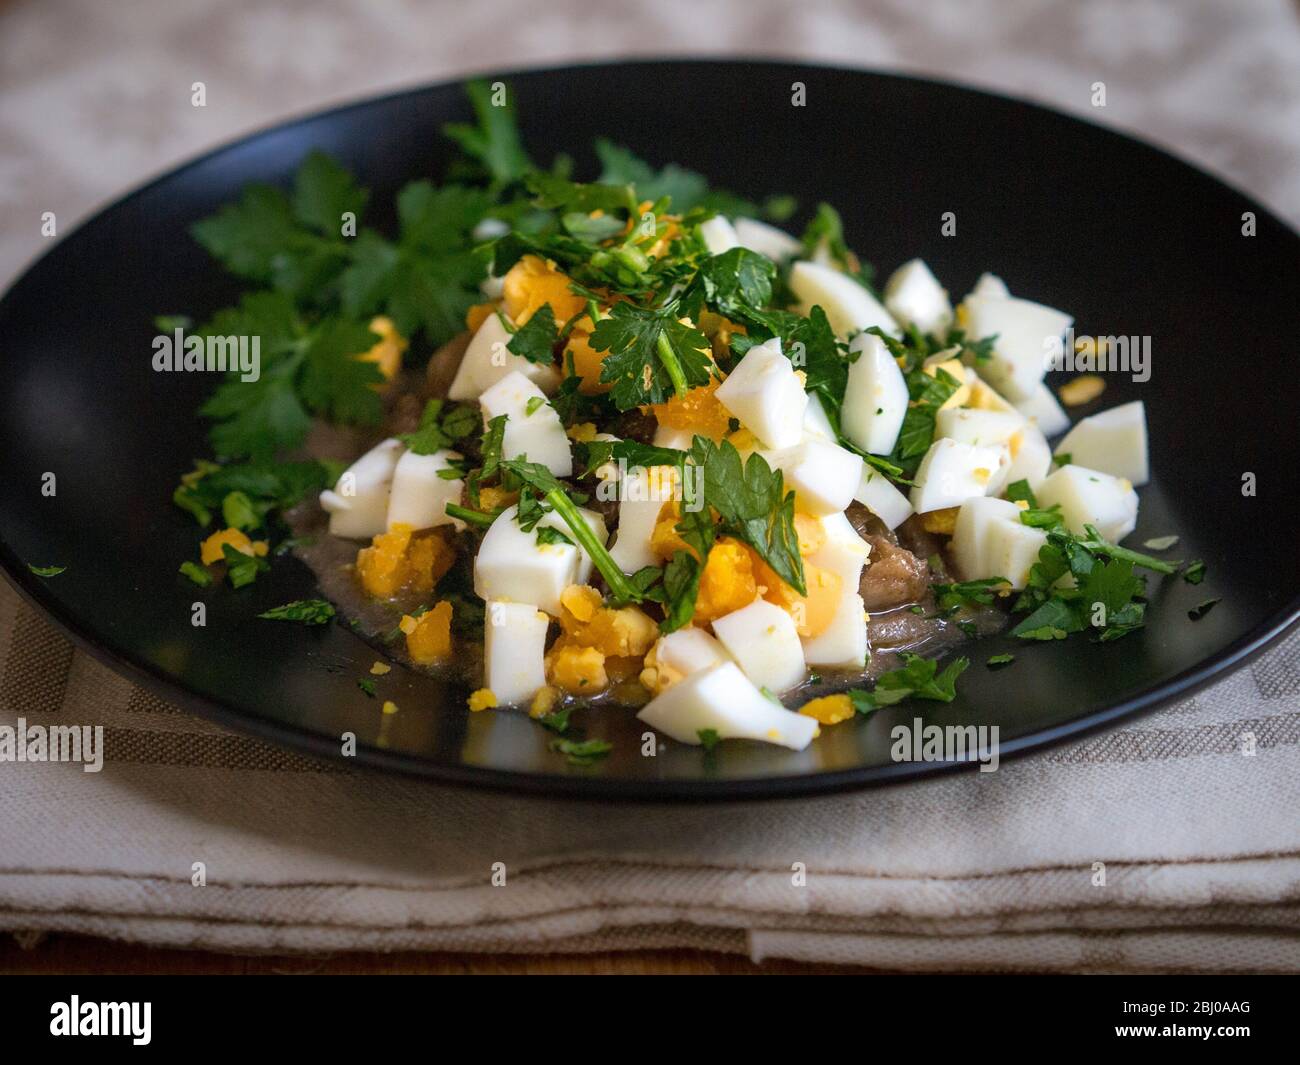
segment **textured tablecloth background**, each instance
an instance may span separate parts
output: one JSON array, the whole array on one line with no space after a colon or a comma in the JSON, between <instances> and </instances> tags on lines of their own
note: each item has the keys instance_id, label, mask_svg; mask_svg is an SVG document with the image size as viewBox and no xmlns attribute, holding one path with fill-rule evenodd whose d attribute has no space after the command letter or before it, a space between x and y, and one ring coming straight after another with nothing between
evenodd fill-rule
<instances>
[{"instance_id":1,"label":"textured tablecloth background","mask_svg":"<svg viewBox=\"0 0 1300 1065\"><path fill-rule=\"evenodd\" d=\"M913 969L1300 971L1300 635L1198 696L1113 732L982 774L853 795L772 805L604 808L447 789L326 766L211 727L142 692L78 652L6 587L0 588L0 722L105 724L109 760L100 775L69 765L0 765L0 929L81 931L144 942L234 950L435 949L546 951L686 946ZM1295 221L1300 214L1300 46L1295 7L1283 2L1047 4L1022 0L811 4L661 0L652 5L552 3L257 3L34 1L0 4L0 279L41 251L40 214L54 209L61 229L127 187L237 133L337 101L477 70L630 55L763 53L932 73L1032 97L1136 131L1217 171ZM1107 82L1107 109L1089 107L1090 85ZM208 107L189 106L194 80L208 84ZM196 861L206 863L207 887L190 885ZM505 887L490 885L493 862L507 867ZM1255 736L1255 756L1240 754L1244 733ZM1106 863L1106 886L1096 886L1095 862Z\"/></svg>"}]
</instances>

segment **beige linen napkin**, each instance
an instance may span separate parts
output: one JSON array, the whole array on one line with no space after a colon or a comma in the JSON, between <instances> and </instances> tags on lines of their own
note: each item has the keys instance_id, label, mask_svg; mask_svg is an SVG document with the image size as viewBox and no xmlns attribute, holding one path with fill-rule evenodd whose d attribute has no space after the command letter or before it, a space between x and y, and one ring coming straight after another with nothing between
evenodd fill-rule
<instances>
[{"instance_id":1,"label":"beige linen napkin","mask_svg":"<svg viewBox=\"0 0 1300 1065\"><path fill-rule=\"evenodd\" d=\"M574 951L681 946L900 969L1181 970L1300 971L1300 632L1225 681L1180 704L1115 731L978 774L816 800L693 807L597 805L451 789L322 763L220 730L142 691L69 645L6 585L0 591L0 724L103 724L105 763L97 774L70 763L0 763L0 928L13 931L74 931L148 943L238 951L405 950ZM1255 755L1241 754L1245 733L1254 734ZM195 886L194 863L202 863L206 884Z\"/></svg>"},{"instance_id":2,"label":"beige linen napkin","mask_svg":"<svg viewBox=\"0 0 1300 1065\"><path fill-rule=\"evenodd\" d=\"M69 930L150 943L246 951L397 949L565 951L684 946L904 969L1042 969L1065 971L1300 970L1300 636L1192 699L1077 745L1001 765L1000 771L817 800L758 805L613 807L500 796L339 769L217 729L141 692L70 645L0 581L0 720L104 725L107 759L98 775L69 764L0 764L0 930ZM686 0L631 5L495 0L491 4L324 1L270 6L241 0L137 0L129 5L11 0L0 12L0 277L42 251L41 214L54 210L62 236L79 216L131 184L244 131L331 103L473 71L634 55L769 54L938 75L1036 98L1170 146L1245 187L1295 221L1300 214L1300 38L1288 0L1054 3L1043 0L704 3ZM208 106L191 107L191 84L206 82ZM1093 82L1107 83L1106 108L1091 107ZM1257 737L1254 757L1238 753L1244 731ZM204 862L207 886L192 886L194 862ZM505 863L505 886L491 886L496 862ZM1094 886L1096 862L1105 862L1105 886Z\"/></svg>"}]
</instances>

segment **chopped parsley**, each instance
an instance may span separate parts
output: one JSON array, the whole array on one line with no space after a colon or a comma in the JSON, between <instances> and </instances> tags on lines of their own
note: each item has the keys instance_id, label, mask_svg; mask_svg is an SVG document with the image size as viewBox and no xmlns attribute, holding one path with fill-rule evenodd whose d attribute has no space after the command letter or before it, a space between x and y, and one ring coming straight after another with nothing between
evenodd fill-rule
<instances>
[{"instance_id":1,"label":"chopped parsley","mask_svg":"<svg viewBox=\"0 0 1300 1065\"><path fill-rule=\"evenodd\" d=\"M1221 598L1212 598L1203 601L1188 611L1188 616L1190 620L1197 621L1204 617L1215 605L1221 601Z\"/></svg>"},{"instance_id":2,"label":"chopped parsley","mask_svg":"<svg viewBox=\"0 0 1300 1065\"><path fill-rule=\"evenodd\" d=\"M570 765L581 766L590 765L607 756L612 749L612 744L605 740L593 739L582 741L569 740L562 737L551 740L549 747L552 751L563 754Z\"/></svg>"},{"instance_id":3,"label":"chopped parsley","mask_svg":"<svg viewBox=\"0 0 1300 1065\"><path fill-rule=\"evenodd\" d=\"M334 606L325 600L317 599L309 599L290 602L259 614L258 617L264 619L299 622L309 625L324 625L334 618L336 612Z\"/></svg>"},{"instance_id":4,"label":"chopped parsley","mask_svg":"<svg viewBox=\"0 0 1300 1065\"><path fill-rule=\"evenodd\" d=\"M34 575L45 578L54 577L66 571L67 567L54 565L44 566L40 566L29 563L28 568Z\"/></svg>"},{"instance_id":5,"label":"chopped parsley","mask_svg":"<svg viewBox=\"0 0 1300 1065\"><path fill-rule=\"evenodd\" d=\"M969 666L969 660L964 657L957 658L940 672L936 661L905 652L901 656L904 664L901 668L887 672L878 677L873 690L853 689L847 692L856 711L862 714L912 698L951 703L956 694L956 680Z\"/></svg>"}]
</instances>

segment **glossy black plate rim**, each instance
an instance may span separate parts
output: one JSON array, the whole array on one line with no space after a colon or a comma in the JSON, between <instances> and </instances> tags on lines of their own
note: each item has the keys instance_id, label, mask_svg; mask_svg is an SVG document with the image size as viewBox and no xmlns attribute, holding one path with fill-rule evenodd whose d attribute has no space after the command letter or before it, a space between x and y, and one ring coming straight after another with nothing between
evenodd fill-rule
<instances>
[{"instance_id":1,"label":"glossy black plate rim","mask_svg":"<svg viewBox=\"0 0 1300 1065\"><path fill-rule=\"evenodd\" d=\"M910 762L789 776L717 780L633 780L498 769L490 767L431 763L417 757L366 746L347 763L459 786L476 786L506 792L564 798L641 802L709 800L719 802L806 797L904 782L976 767L976 761ZM202 718L244 734L339 763L338 744L321 735L246 714L232 703L204 696L89 631L46 590L43 584L0 536L0 569L25 600L40 609L83 651L140 686ZM1011 758L1052 747L1100 730L1194 692L1249 661L1300 621L1300 593L1239 639L1188 668L1121 701L1055 726L1000 743L1000 758ZM454 86L473 76L503 79L620 65L616 60L485 72L414 86L300 114L231 139L137 185L87 216L47 251L28 261L0 299L3 310L23 281L44 257L105 215L120 209L150 190L231 149L270 133L387 101L392 101ZM1077 122L1126 144L1171 160L1250 201L1259 216L1295 237L1297 232L1266 207L1228 181L1166 149L1091 120L1011 94L996 93L957 81L875 69L855 68L769 56L750 58L694 56L666 59L629 59L637 65L709 64L741 68L766 65L875 76L954 89Z\"/></svg>"}]
</instances>

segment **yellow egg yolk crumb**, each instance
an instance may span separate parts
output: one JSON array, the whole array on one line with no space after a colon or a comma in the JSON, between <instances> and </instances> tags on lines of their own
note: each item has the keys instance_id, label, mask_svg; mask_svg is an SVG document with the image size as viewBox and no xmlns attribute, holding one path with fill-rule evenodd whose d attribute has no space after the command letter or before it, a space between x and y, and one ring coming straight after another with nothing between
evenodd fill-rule
<instances>
[{"instance_id":1,"label":"yellow egg yolk crumb","mask_svg":"<svg viewBox=\"0 0 1300 1065\"><path fill-rule=\"evenodd\" d=\"M368 325L371 331L381 338L371 348L357 356L359 361L376 363L386 382L392 380L400 370L403 354L408 346L408 342L397 330L392 320L386 316L375 316ZM371 387L382 388L382 384L376 383Z\"/></svg>"},{"instance_id":2,"label":"yellow egg yolk crumb","mask_svg":"<svg viewBox=\"0 0 1300 1065\"><path fill-rule=\"evenodd\" d=\"M683 396L673 396L663 403L650 407L661 427L691 431L717 441L726 436L729 430L731 415L715 394L720 381L715 378L705 385L689 389Z\"/></svg>"},{"instance_id":3,"label":"yellow egg yolk crumb","mask_svg":"<svg viewBox=\"0 0 1300 1065\"><path fill-rule=\"evenodd\" d=\"M515 325L522 325L542 306L549 303L557 323L563 324L586 307L585 299L569 290L571 279L556 268L554 264L533 255L525 255L508 271L503 281L503 310Z\"/></svg>"},{"instance_id":4,"label":"yellow egg yolk crumb","mask_svg":"<svg viewBox=\"0 0 1300 1065\"><path fill-rule=\"evenodd\" d=\"M834 725L854 716L854 710L850 697L846 694L841 693L813 699L799 708L799 713L813 718L823 725Z\"/></svg>"},{"instance_id":5,"label":"yellow egg yolk crumb","mask_svg":"<svg viewBox=\"0 0 1300 1065\"><path fill-rule=\"evenodd\" d=\"M547 677L553 685L572 694L594 693L605 688L609 682L605 667L605 655L595 647L587 647L569 642L569 638L561 636L547 655Z\"/></svg>"},{"instance_id":6,"label":"yellow egg yolk crumb","mask_svg":"<svg viewBox=\"0 0 1300 1065\"><path fill-rule=\"evenodd\" d=\"M201 560L205 565L222 561L224 557L222 546L227 543L235 550L247 555L261 557L267 555L268 545L265 541L253 541L241 530L234 528L229 528L213 533L201 543Z\"/></svg>"},{"instance_id":7,"label":"yellow egg yolk crumb","mask_svg":"<svg viewBox=\"0 0 1300 1065\"><path fill-rule=\"evenodd\" d=\"M477 712L498 706L498 699L490 689L484 688L475 691L468 697L467 704L471 712Z\"/></svg>"},{"instance_id":8,"label":"yellow egg yolk crumb","mask_svg":"<svg viewBox=\"0 0 1300 1065\"><path fill-rule=\"evenodd\" d=\"M416 617L404 616L400 627L405 635L407 650L414 662L421 665L428 665L450 658L452 647L451 635L452 605L447 601L440 601L425 613Z\"/></svg>"},{"instance_id":9,"label":"yellow egg yolk crumb","mask_svg":"<svg viewBox=\"0 0 1300 1065\"><path fill-rule=\"evenodd\" d=\"M410 524L396 523L389 531L373 537L371 546L359 550L356 561L356 571L365 591L375 598L390 598L409 585L416 592L430 593L455 560L455 548L445 539L441 529L415 538Z\"/></svg>"},{"instance_id":10,"label":"yellow egg yolk crumb","mask_svg":"<svg viewBox=\"0 0 1300 1065\"><path fill-rule=\"evenodd\" d=\"M1100 396L1106 387L1106 381L1097 374L1085 374L1073 379L1060 387L1058 394L1062 403L1071 407L1084 405Z\"/></svg>"}]
</instances>

